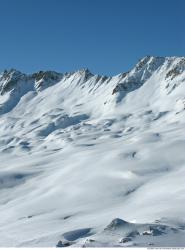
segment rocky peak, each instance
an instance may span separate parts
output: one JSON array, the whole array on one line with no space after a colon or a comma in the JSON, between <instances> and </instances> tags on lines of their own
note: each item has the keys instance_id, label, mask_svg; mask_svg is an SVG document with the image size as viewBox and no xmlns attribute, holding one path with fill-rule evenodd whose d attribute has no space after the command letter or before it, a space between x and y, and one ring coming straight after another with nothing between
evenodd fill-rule
<instances>
[{"instance_id":1,"label":"rocky peak","mask_svg":"<svg viewBox=\"0 0 185 250\"><path fill-rule=\"evenodd\" d=\"M85 79L85 81L89 79L89 78L93 76L93 75L88 68L84 68L80 69L80 70L75 72L75 74L76 74L83 78L84 81Z\"/></svg>"},{"instance_id":2,"label":"rocky peak","mask_svg":"<svg viewBox=\"0 0 185 250\"><path fill-rule=\"evenodd\" d=\"M35 86L36 90L40 91L58 82L62 79L63 75L63 74L55 72L56 71L40 71L38 72L37 72L31 75L31 76L33 79L35 83Z\"/></svg>"},{"instance_id":3,"label":"rocky peak","mask_svg":"<svg viewBox=\"0 0 185 250\"><path fill-rule=\"evenodd\" d=\"M17 70L12 68L13 69L7 70L5 69L2 73L0 77L1 81L4 80L17 79L25 74L23 74L23 73Z\"/></svg>"},{"instance_id":4,"label":"rocky peak","mask_svg":"<svg viewBox=\"0 0 185 250\"><path fill-rule=\"evenodd\" d=\"M139 60L140 61L136 64L135 68L137 72L138 71L142 69L147 67L148 68L155 68L160 66L164 63L165 59L165 57L154 56L150 56L148 55L146 56Z\"/></svg>"},{"instance_id":5,"label":"rocky peak","mask_svg":"<svg viewBox=\"0 0 185 250\"><path fill-rule=\"evenodd\" d=\"M134 90L138 88L146 81L151 77L153 73L163 65L165 61L165 57L157 57L151 56L147 56L143 58L139 60L139 61L136 65L130 72L126 73L125 74L123 79L117 84L112 93L113 94L114 94L121 91L126 93Z\"/></svg>"},{"instance_id":6,"label":"rocky peak","mask_svg":"<svg viewBox=\"0 0 185 250\"><path fill-rule=\"evenodd\" d=\"M54 71L40 71L35 73L34 72L31 76L35 79L36 82L42 80L40 79L47 80L54 80L54 81L59 79L60 78L62 74L58 73Z\"/></svg>"},{"instance_id":7,"label":"rocky peak","mask_svg":"<svg viewBox=\"0 0 185 250\"><path fill-rule=\"evenodd\" d=\"M9 69L11 70L3 70L5 71L1 74L0 79L0 94L2 95L7 92L11 90L15 87L19 80L25 79L26 75L19 71L14 69Z\"/></svg>"},{"instance_id":8,"label":"rocky peak","mask_svg":"<svg viewBox=\"0 0 185 250\"><path fill-rule=\"evenodd\" d=\"M139 60L137 64L136 65L136 70L139 70L143 68L149 61L152 57L147 55L148 56L143 57L145 58L139 59Z\"/></svg>"}]
</instances>

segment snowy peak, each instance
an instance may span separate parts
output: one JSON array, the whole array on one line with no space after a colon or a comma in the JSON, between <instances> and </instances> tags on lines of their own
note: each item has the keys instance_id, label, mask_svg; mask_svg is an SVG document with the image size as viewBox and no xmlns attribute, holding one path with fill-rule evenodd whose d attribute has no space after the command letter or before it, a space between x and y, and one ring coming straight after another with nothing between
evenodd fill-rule
<instances>
[{"instance_id":1,"label":"snowy peak","mask_svg":"<svg viewBox=\"0 0 185 250\"><path fill-rule=\"evenodd\" d=\"M151 75L163 65L166 59L163 57L159 57L147 56L142 59L141 59L134 69L135 77L140 77L140 81L143 82L144 82L151 77Z\"/></svg>"},{"instance_id":2,"label":"snowy peak","mask_svg":"<svg viewBox=\"0 0 185 250\"><path fill-rule=\"evenodd\" d=\"M94 76L90 71L90 70L86 68L83 68L70 74L71 77L71 75L74 76L75 79L78 79L80 84L82 84L89 80L90 78Z\"/></svg>"},{"instance_id":3,"label":"snowy peak","mask_svg":"<svg viewBox=\"0 0 185 250\"><path fill-rule=\"evenodd\" d=\"M118 92L121 91L132 91L138 88L153 75L155 71L161 67L164 63L165 62L165 58L163 57L159 57L147 56L143 58L142 58L131 71L125 74L121 82L114 88L113 93L113 94Z\"/></svg>"},{"instance_id":4,"label":"snowy peak","mask_svg":"<svg viewBox=\"0 0 185 250\"><path fill-rule=\"evenodd\" d=\"M184 81L183 74L185 71L185 57L162 57L146 56L138 62L134 68L129 72L124 75L123 79L121 79L115 87L112 93L113 95L117 93L119 95L117 99L118 102L122 100L127 94L139 88L143 85L151 81L157 81L161 83L158 87L158 92L160 92L164 87L167 94L171 93L178 85ZM173 81L176 77L181 75L180 83L174 81Z\"/></svg>"},{"instance_id":5,"label":"snowy peak","mask_svg":"<svg viewBox=\"0 0 185 250\"><path fill-rule=\"evenodd\" d=\"M29 77L32 78L35 82L35 89L38 91L44 90L46 88L52 85L53 85L61 80L63 76L63 74L55 72L56 71L40 71L38 72L33 74Z\"/></svg>"},{"instance_id":6,"label":"snowy peak","mask_svg":"<svg viewBox=\"0 0 185 250\"><path fill-rule=\"evenodd\" d=\"M147 68L148 69L153 67L154 71L155 69L156 68L162 65L166 59L165 57L161 57L149 56L145 56L144 58L140 59L138 63L137 63L135 67L136 71L138 71L145 68L145 69Z\"/></svg>"},{"instance_id":7,"label":"snowy peak","mask_svg":"<svg viewBox=\"0 0 185 250\"><path fill-rule=\"evenodd\" d=\"M21 72L14 69L9 69L11 70L5 70L0 76L0 91L1 95L2 95L7 92L10 91L17 85L18 81L22 80L24 79L26 75L22 73Z\"/></svg>"},{"instance_id":8,"label":"snowy peak","mask_svg":"<svg viewBox=\"0 0 185 250\"><path fill-rule=\"evenodd\" d=\"M86 77L90 76L94 76L93 75L88 68L83 68L79 70L74 73L79 73L81 75L85 75Z\"/></svg>"}]
</instances>

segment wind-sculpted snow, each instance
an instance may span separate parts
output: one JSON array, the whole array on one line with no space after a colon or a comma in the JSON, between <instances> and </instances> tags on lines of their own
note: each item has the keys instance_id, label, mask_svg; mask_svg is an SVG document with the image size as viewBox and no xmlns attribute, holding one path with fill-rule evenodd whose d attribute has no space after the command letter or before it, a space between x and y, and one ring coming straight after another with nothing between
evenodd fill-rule
<instances>
[{"instance_id":1,"label":"wind-sculpted snow","mask_svg":"<svg viewBox=\"0 0 185 250\"><path fill-rule=\"evenodd\" d=\"M130 247L155 246L155 247L164 246L168 245L166 243L170 244L170 246L176 246L178 243L178 246L183 246L184 228L174 228L173 225L166 225L161 222L157 221L159 222L149 224L145 223L146 224L131 223L118 218L116 218L102 231L94 235L86 237L86 240L80 240L80 244L73 241L67 241L69 242L64 241L63 248L67 243L70 245L80 247L78 246L87 247L101 247L105 246L109 247L113 246L122 247ZM110 237L112 242L109 241ZM60 243L61 245L61 240Z\"/></svg>"},{"instance_id":2,"label":"wind-sculpted snow","mask_svg":"<svg viewBox=\"0 0 185 250\"><path fill-rule=\"evenodd\" d=\"M185 178L185 142L184 138L185 116L185 57L155 57L147 56L139 61L133 69L128 72L112 77L94 75L87 69L69 73L59 73L51 71L41 71L28 75L15 70L5 71L0 76L0 206L1 219L0 224L0 246L27 246L57 247L136 246L185 246Z\"/></svg>"}]
</instances>

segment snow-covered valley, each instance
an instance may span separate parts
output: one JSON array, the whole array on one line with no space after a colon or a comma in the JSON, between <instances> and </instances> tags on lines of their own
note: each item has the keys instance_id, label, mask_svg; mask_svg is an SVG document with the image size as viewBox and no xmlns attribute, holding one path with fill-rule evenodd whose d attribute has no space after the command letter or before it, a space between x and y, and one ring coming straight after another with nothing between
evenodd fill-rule
<instances>
[{"instance_id":1,"label":"snow-covered valley","mask_svg":"<svg viewBox=\"0 0 185 250\"><path fill-rule=\"evenodd\" d=\"M32 247L79 246L93 247L102 246L185 246L185 57L157 57L147 56L140 60L131 71L112 77L94 75L87 69L65 74L48 71L27 75L15 70L3 71L0 76L0 212L1 216L0 225L0 246Z\"/></svg>"}]
</instances>

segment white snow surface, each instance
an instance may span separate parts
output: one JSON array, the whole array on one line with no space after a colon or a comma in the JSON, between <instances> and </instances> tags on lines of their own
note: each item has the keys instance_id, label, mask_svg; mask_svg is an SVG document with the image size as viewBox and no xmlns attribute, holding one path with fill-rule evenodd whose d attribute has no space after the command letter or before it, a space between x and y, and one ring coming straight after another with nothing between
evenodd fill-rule
<instances>
[{"instance_id":1,"label":"white snow surface","mask_svg":"<svg viewBox=\"0 0 185 250\"><path fill-rule=\"evenodd\" d=\"M49 247L62 246L138 246L185 246L185 57L159 57L147 56L139 61L137 65L130 71L113 77L94 75L86 68L75 72L62 74L50 71L27 75L13 69L0 73L0 212L1 216L0 225L0 247Z\"/></svg>"}]
</instances>

